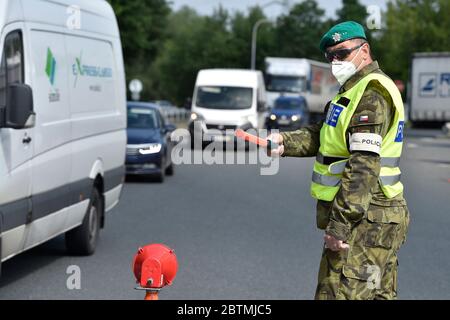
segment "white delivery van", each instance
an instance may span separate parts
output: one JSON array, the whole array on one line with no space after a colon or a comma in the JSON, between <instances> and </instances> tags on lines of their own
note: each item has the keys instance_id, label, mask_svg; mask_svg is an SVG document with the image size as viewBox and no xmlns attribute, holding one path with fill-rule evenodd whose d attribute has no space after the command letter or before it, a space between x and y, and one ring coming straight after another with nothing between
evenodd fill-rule
<instances>
[{"instance_id":1,"label":"white delivery van","mask_svg":"<svg viewBox=\"0 0 450 320\"><path fill-rule=\"evenodd\" d=\"M450 122L450 52L431 52L427 53L415 53L412 58L411 85L409 88L409 118L413 123L438 122Z\"/></svg>"},{"instance_id":2,"label":"white delivery van","mask_svg":"<svg viewBox=\"0 0 450 320\"><path fill-rule=\"evenodd\" d=\"M215 141L220 141L227 142L233 139L232 133L235 129L240 128L244 130L262 128L264 124L264 114L267 110L266 105L266 94L263 75L261 71L241 69L207 69L199 71L196 82L192 102L192 112L189 127L192 139L202 137L202 141L206 142ZM197 122L197 126L193 125Z\"/></svg>"},{"instance_id":3,"label":"white delivery van","mask_svg":"<svg viewBox=\"0 0 450 320\"><path fill-rule=\"evenodd\" d=\"M329 64L307 59L268 57L265 60L266 69L265 70L265 76L269 109L273 108L276 99L281 96L292 97L303 96L306 100L308 109L312 119L322 116L326 104L335 96L338 91L340 86L334 77L331 72L331 68Z\"/></svg>"},{"instance_id":4,"label":"white delivery van","mask_svg":"<svg viewBox=\"0 0 450 320\"><path fill-rule=\"evenodd\" d=\"M112 9L106 1L76 0L5 0L0 2L0 49L1 53L0 86L0 256L3 261L63 233L69 250L78 254L93 254L99 230L104 224L104 212L114 207L118 202L123 183L126 146L126 94L123 61L118 26ZM71 19L80 19L78 27Z\"/></svg>"}]
</instances>

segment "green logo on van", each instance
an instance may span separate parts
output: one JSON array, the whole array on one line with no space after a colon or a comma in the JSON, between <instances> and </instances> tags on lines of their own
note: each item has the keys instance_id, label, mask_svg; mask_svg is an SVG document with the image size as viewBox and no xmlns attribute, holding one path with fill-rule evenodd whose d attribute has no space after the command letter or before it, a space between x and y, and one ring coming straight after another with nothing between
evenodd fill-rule
<instances>
[{"instance_id":1,"label":"green logo on van","mask_svg":"<svg viewBox=\"0 0 450 320\"><path fill-rule=\"evenodd\" d=\"M47 53L47 61L45 71L46 73L49 78L51 85L54 85L55 80L56 66L56 61L52 52L50 48L48 48Z\"/></svg>"},{"instance_id":2,"label":"green logo on van","mask_svg":"<svg viewBox=\"0 0 450 320\"><path fill-rule=\"evenodd\" d=\"M81 59L81 55L80 54L80 58L76 58L76 63L78 70L78 74L82 76L84 76L84 73L82 67Z\"/></svg>"},{"instance_id":3,"label":"green logo on van","mask_svg":"<svg viewBox=\"0 0 450 320\"><path fill-rule=\"evenodd\" d=\"M84 64L82 59L83 55L83 51L81 51L79 57L75 57L75 62L72 66L72 72L75 78L74 87L76 87L79 76L83 77L102 78L112 78L113 74L112 68L95 65Z\"/></svg>"}]
</instances>

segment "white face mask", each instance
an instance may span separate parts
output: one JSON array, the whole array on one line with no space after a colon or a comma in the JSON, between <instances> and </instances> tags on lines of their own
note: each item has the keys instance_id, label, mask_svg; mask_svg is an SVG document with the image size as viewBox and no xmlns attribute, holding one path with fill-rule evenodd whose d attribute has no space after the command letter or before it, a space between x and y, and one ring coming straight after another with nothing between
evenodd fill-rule
<instances>
[{"instance_id":1,"label":"white face mask","mask_svg":"<svg viewBox=\"0 0 450 320\"><path fill-rule=\"evenodd\" d=\"M350 61L334 61L330 64L332 64L332 73L339 83L342 85L353 75L357 72L357 68L353 62L354 60L358 55L361 49L361 46L354 58Z\"/></svg>"}]
</instances>

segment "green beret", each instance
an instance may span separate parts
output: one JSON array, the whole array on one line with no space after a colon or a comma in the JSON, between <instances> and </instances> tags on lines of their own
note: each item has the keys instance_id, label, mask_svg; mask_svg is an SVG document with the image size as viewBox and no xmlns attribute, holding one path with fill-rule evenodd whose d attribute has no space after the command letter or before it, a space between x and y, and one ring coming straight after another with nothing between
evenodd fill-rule
<instances>
[{"instance_id":1,"label":"green beret","mask_svg":"<svg viewBox=\"0 0 450 320\"><path fill-rule=\"evenodd\" d=\"M333 46L337 44L351 39L361 38L367 40L364 30L363 26L353 21L345 21L347 22L340 23L332 27L322 38L319 46L321 51L325 52L327 47Z\"/></svg>"}]
</instances>

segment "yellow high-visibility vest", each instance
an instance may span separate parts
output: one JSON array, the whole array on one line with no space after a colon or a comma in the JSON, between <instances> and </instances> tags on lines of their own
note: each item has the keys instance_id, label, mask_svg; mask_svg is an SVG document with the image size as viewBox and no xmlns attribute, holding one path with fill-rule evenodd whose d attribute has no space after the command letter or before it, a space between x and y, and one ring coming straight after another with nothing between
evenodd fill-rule
<instances>
[{"instance_id":1,"label":"yellow high-visibility vest","mask_svg":"<svg viewBox=\"0 0 450 320\"><path fill-rule=\"evenodd\" d=\"M381 74L371 73L360 80L357 84L347 91L336 96L331 102L326 119L320 133L320 148L314 166L311 189L311 194L314 198L331 202L335 197L340 187L342 175L350 154L346 141L346 133L352 117L369 82L374 80L379 81L382 86L386 88L392 99L395 110L394 118L386 136L382 139L380 152L381 162L381 172L378 180L382 190L388 198L392 198L403 192L403 186L400 180L401 172L399 166L400 157L402 152L404 124L404 110L402 98L394 82L386 76Z\"/></svg>"}]
</instances>

